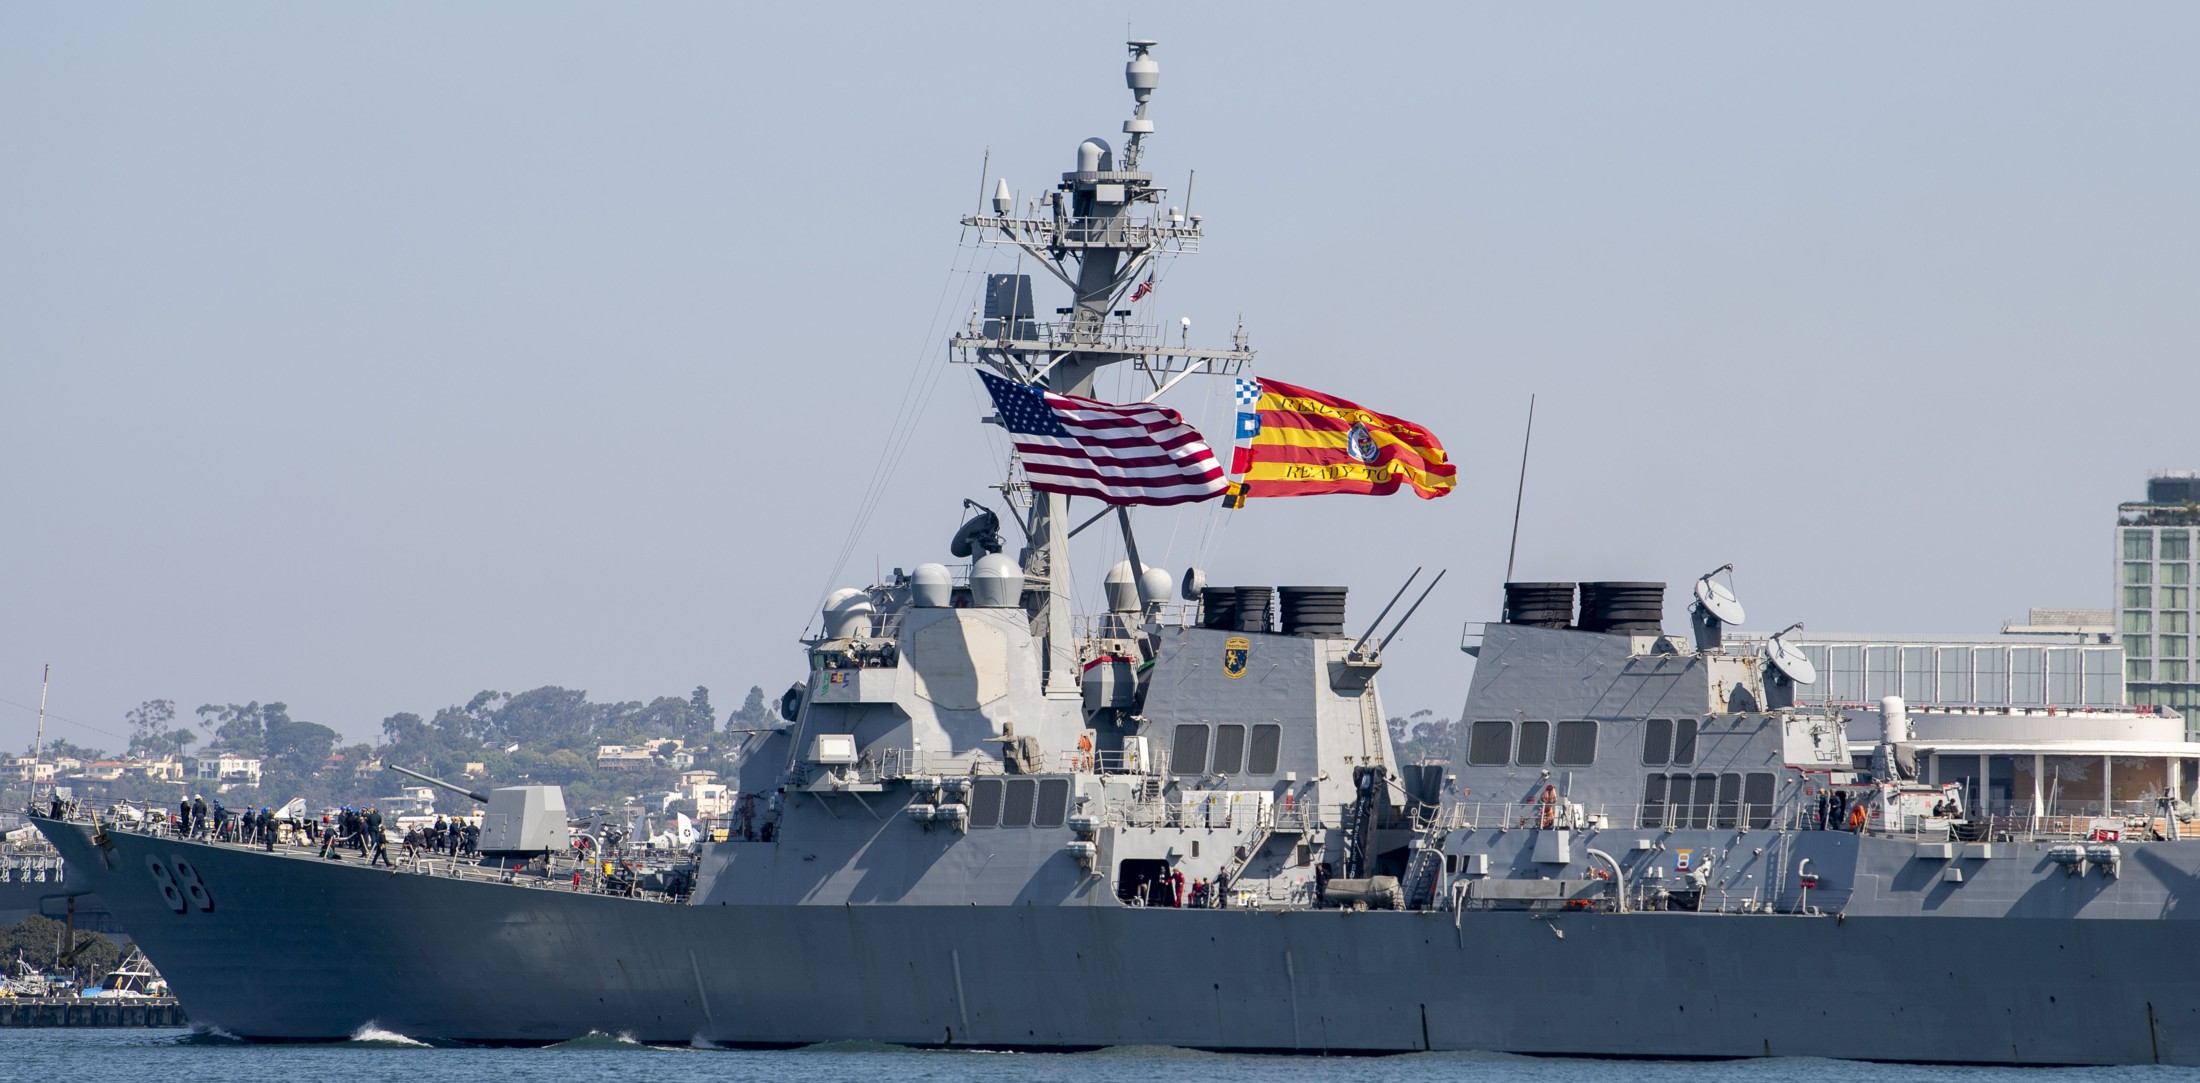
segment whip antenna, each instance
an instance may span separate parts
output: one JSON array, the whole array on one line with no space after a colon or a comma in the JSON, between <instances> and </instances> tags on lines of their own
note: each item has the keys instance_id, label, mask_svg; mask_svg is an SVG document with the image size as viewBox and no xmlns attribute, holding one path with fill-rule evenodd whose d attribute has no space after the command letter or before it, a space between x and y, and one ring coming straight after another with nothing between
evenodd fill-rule
<instances>
[{"instance_id":1,"label":"whip antenna","mask_svg":"<svg viewBox=\"0 0 2200 1083\"><path fill-rule=\"evenodd\" d=\"M1516 504L1512 527L1505 581L1510 583L1513 578L1514 564L1517 551L1517 542L1527 465L1532 432L1535 397L1532 393L1523 443L1523 453L1518 484L1516 488Z\"/></svg>"}]
</instances>

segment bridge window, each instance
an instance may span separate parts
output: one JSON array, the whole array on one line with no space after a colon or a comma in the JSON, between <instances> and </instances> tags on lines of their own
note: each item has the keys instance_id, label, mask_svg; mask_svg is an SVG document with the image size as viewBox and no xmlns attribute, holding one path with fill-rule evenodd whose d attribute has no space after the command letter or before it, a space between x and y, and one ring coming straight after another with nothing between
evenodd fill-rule
<instances>
[{"instance_id":1,"label":"bridge window","mask_svg":"<svg viewBox=\"0 0 2200 1083\"><path fill-rule=\"evenodd\" d=\"M1036 826L1044 828L1060 827L1065 823L1070 790L1070 781L1065 778L1049 778L1038 781L1038 805L1034 821Z\"/></svg>"},{"instance_id":2,"label":"bridge window","mask_svg":"<svg viewBox=\"0 0 2200 1083\"><path fill-rule=\"evenodd\" d=\"M1177 727L1172 753L1173 769L1175 773L1196 775L1205 773L1208 755L1209 727L1204 724L1182 724Z\"/></svg>"},{"instance_id":3,"label":"bridge window","mask_svg":"<svg viewBox=\"0 0 2200 1083\"><path fill-rule=\"evenodd\" d=\"M1468 755L1468 764L1477 766L1504 765L1511 763L1512 725L1509 721L1476 721L1471 728Z\"/></svg>"},{"instance_id":4,"label":"bridge window","mask_svg":"<svg viewBox=\"0 0 2200 1083\"><path fill-rule=\"evenodd\" d=\"M1675 774L1668 778L1670 812L1664 822L1675 827L1687 827L1693 790L1693 776L1685 774Z\"/></svg>"},{"instance_id":5,"label":"bridge window","mask_svg":"<svg viewBox=\"0 0 2200 1083\"><path fill-rule=\"evenodd\" d=\"M1662 766L1671 762L1674 720L1662 718L1652 718L1647 720L1643 728L1643 739L1642 762L1645 766Z\"/></svg>"},{"instance_id":6,"label":"bridge window","mask_svg":"<svg viewBox=\"0 0 2200 1083\"><path fill-rule=\"evenodd\" d=\"M1280 753L1280 725L1265 724L1252 727L1250 739L1247 773L1254 775L1274 775L1278 769Z\"/></svg>"},{"instance_id":7,"label":"bridge window","mask_svg":"<svg viewBox=\"0 0 2200 1083\"><path fill-rule=\"evenodd\" d=\"M1743 796L1747 826L1753 829L1762 829L1770 827L1774 818L1774 804L1776 777L1772 772L1752 772L1745 777Z\"/></svg>"},{"instance_id":8,"label":"bridge window","mask_svg":"<svg viewBox=\"0 0 2200 1083\"><path fill-rule=\"evenodd\" d=\"M1005 799L1001 816L1001 826L1015 828L1030 826L1035 811L1038 783L1037 779L1007 779Z\"/></svg>"},{"instance_id":9,"label":"bridge window","mask_svg":"<svg viewBox=\"0 0 2200 1083\"><path fill-rule=\"evenodd\" d=\"M1573 720L1558 722L1552 755L1552 763L1557 766L1588 766L1594 763L1598 725L1594 721Z\"/></svg>"},{"instance_id":10,"label":"bridge window","mask_svg":"<svg viewBox=\"0 0 2200 1083\"><path fill-rule=\"evenodd\" d=\"M1741 819L1740 806L1742 794L1742 776L1736 773L1730 773L1719 776L1717 787L1717 814L1716 827L1731 828L1739 826Z\"/></svg>"},{"instance_id":11,"label":"bridge window","mask_svg":"<svg viewBox=\"0 0 2200 1083\"><path fill-rule=\"evenodd\" d=\"M1666 775L1653 773L1646 776L1642 802L1639 826L1649 828L1665 826L1668 783Z\"/></svg>"},{"instance_id":12,"label":"bridge window","mask_svg":"<svg viewBox=\"0 0 2200 1083\"><path fill-rule=\"evenodd\" d=\"M1674 740L1671 764L1683 766L1692 765L1696 757L1696 751L1698 720L1693 718L1685 718L1674 721Z\"/></svg>"},{"instance_id":13,"label":"bridge window","mask_svg":"<svg viewBox=\"0 0 2200 1083\"><path fill-rule=\"evenodd\" d=\"M1516 763L1523 765L1540 765L1545 762L1549 743L1551 724L1546 721L1529 720L1521 722Z\"/></svg>"},{"instance_id":14,"label":"bridge window","mask_svg":"<svg viewBox=\"0 0 2200 1083\"><path fill-rule=\"evenodd\" d=\"M1246 734L1246 727L1241 724L1221 724L1216 727L1213 755L1213 771L1219 774L1236 775L1243 773Z\"/></svg>"},{"instance_id":15,"label":"bridge window","mask_svg":"<svg viewBox=\"0 0 2200 1083\"><path fill-rule=\"evenodd\" d=\"M997 778L982 778L973 781L971 792L970 811L970 827L998 827L1005 796L1005 780Z\"/></svg>"},{"instance_id":16,"label":"bridge window","mask_svg":"<svg viewBox=\"0 0 2200 1083\"><path fill-rule=\"evenodd\" d=\"M1692 799L1690 809L1689 826L1700 829L1709 827L1718 779L1715 774L1701 773L1694 776Z\"/></svg>"}]
</instances>

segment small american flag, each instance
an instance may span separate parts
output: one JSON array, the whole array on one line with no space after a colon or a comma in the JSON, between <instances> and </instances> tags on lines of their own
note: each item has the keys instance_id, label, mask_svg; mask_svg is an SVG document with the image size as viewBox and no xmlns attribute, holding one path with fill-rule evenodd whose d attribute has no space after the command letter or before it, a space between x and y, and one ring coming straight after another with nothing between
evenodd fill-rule
<instances>
[{"instance_id":1,"label":"small american flag","mask_svg":"<svg viewBox=\"0 0 2200 1083\"><path fill-rule=\"evenodd\" d=\"M1135 286L1129 297L1130 301L1134 303L1141 300L1153 292L1155 288L1155 279L1152 273L1148 278Z\"/></svg>"},{"instance_id":2,"label":"small american flag","mask_svg":"<svg viewBox=\"0 0 2200 1083\"><path fill-rule=\"evenodd\" d=\"M1153 403L1112 404L1018 384L987 372L979 372L1022 459L1025 472L1035 490L1093 497L1110 504L1165 505L1204 501L1223 493L1227 483L1209 444L1175 410Z\"/></svg>"}]
</instances>

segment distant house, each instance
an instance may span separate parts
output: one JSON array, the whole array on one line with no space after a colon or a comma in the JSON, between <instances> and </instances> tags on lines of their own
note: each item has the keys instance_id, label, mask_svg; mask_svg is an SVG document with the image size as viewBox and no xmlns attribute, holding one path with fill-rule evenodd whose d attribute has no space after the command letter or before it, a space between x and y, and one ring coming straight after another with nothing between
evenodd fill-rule
<instances>
[{"instance_id":1,"label":"distant house","mask_svg":"<svg viewBox=\"0 0 2200 1083\"><path fill-rule=\"evenodd\" d=\"M186 769L183 761L171 756L153 760L131 759L124 761L124 773L157 782L180 782L186 777Z\"/></svg>"},{"instance_id":2,"label":"distant house","mask_svg":"<svg viewBox=\"0 0 2200 1083\"><path fill-rule=\"evenodd\" d=\"M679 786L683 789L688 789L701 784L718 782L718 772L713 770L703 769L683 771L679 776Z\"/></svg>"},{"instance_id":3,"label":"distant house","mask_svg":"<svg viewBox=\"0 0 2200 1083\"><path fill-rule=\"evenodd\" d=\"M427 786L402 786L398 794L377 799L375 803L384 814L393 819L399 816L432 816L435 812L435 790Z\"/></svg>"},{"instance_id":4,"label":"distant house","mask_svg":"<svg viewBox=\"0 0 2200 1083\"><path fill-rule=\"evenodd\" d=\"M698 818L721 818L731 814L734 803L734 792L727 786L713 782L703 782L687 786L687 795L695 802Z\"/></svg>"},{"instance_id":5,"label":"distant house","mask_svg":"<svg viewBox=\"0 0 2200 1083\"><path fill-rule=\"evenodd\" d=\"M487 776L486 766L483 761L466 761L461 773L468 778L481 778Z\"/></svg>"},{"instance_id":6,"label":"distant house","mask_svg":"<svg viewBox=\"0 0 2200 1083\"><path fill-rule=\"evenodd\" d=\"M88 781L97 781L110 782L120 779L130 765L127 760L98 760L85 765L81 776Z\"/></svg>"},{"instance_id":7,"label":"distant house","mask_svg":"<svg viewBox=\"0 0 2200 1083\"><path fill-rule=\"evenodd\" d=\"M364 777L378 775L385 771L384 761L378 757L372 757L356 765L353 770L355 777Z\"/></svg>"},{"instance_id":8,"label":"distant house","mask_svg":"<svg viewBox=\"0 0 2200 1083\"><path fill-rule=\"evenodd\" d=\"M597 767L622 769L629 768L646 768L654 764L653 748L650 744L627 745L600 745L595 760Z\"/></svg>"},{"instance_id":9,"label":"distant house","mask_svg":"<svg viewBox=\"0 0 2200 1083\"><path fill-rule=\"evenodd\" d=\"M13 778L17 781L38 782L51 782L55 776L55 765L32 757L27 756L14 758L9 764Z\"/></svg>"},{"instance_id":10,"label":"distant house","mask_svg":"<svg viewBox=\"0 0 2200 1083\"><path fill-rule=\"evenodd\" d=\"M236 751L210 749L201 752L191 760L191 774L194 779L257 786L261 782L263 760L259 757L251 756Z\"/></svg>"}]
</instances>

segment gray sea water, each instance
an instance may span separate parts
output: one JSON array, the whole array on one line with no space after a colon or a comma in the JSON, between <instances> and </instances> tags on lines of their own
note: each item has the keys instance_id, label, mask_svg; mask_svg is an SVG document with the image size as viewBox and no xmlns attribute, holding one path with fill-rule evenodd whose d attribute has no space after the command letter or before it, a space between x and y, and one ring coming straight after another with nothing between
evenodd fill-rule
<instances>
[{"instance_id":1,"label":"gray sea water","mask_svg":"<svg viewBox=\"0 0 2200 1083\"><path fill-rule=\"evenodd\" d=\"M1410 1054L1369 1059L1227 1055L1135 1046L1070 1055L917 1050L881 1045L839 1044L784 1051L721 1050L646 1046L612 1037L596 1037L535 1049L432 1047L369 1031L350 1042L308 1045L251 1045L183 1030L0 1030L0 1080L42 1081L111 1080L229 1083L433 1083L488 1080L510 1083L643 1079L656 1083L733 1083L798 1079L805 1083L991 1083L995 1081L1055 1080L1076 1083L1190 1079L1227 1083L1864 1083L2102 1083L2200 1079L2200 1070L2171 1068L2048 1069L1904 1066L1787 1058L1721 1062L1596 1061L1483 1054Z\"/></svg>"}]
</instances>

